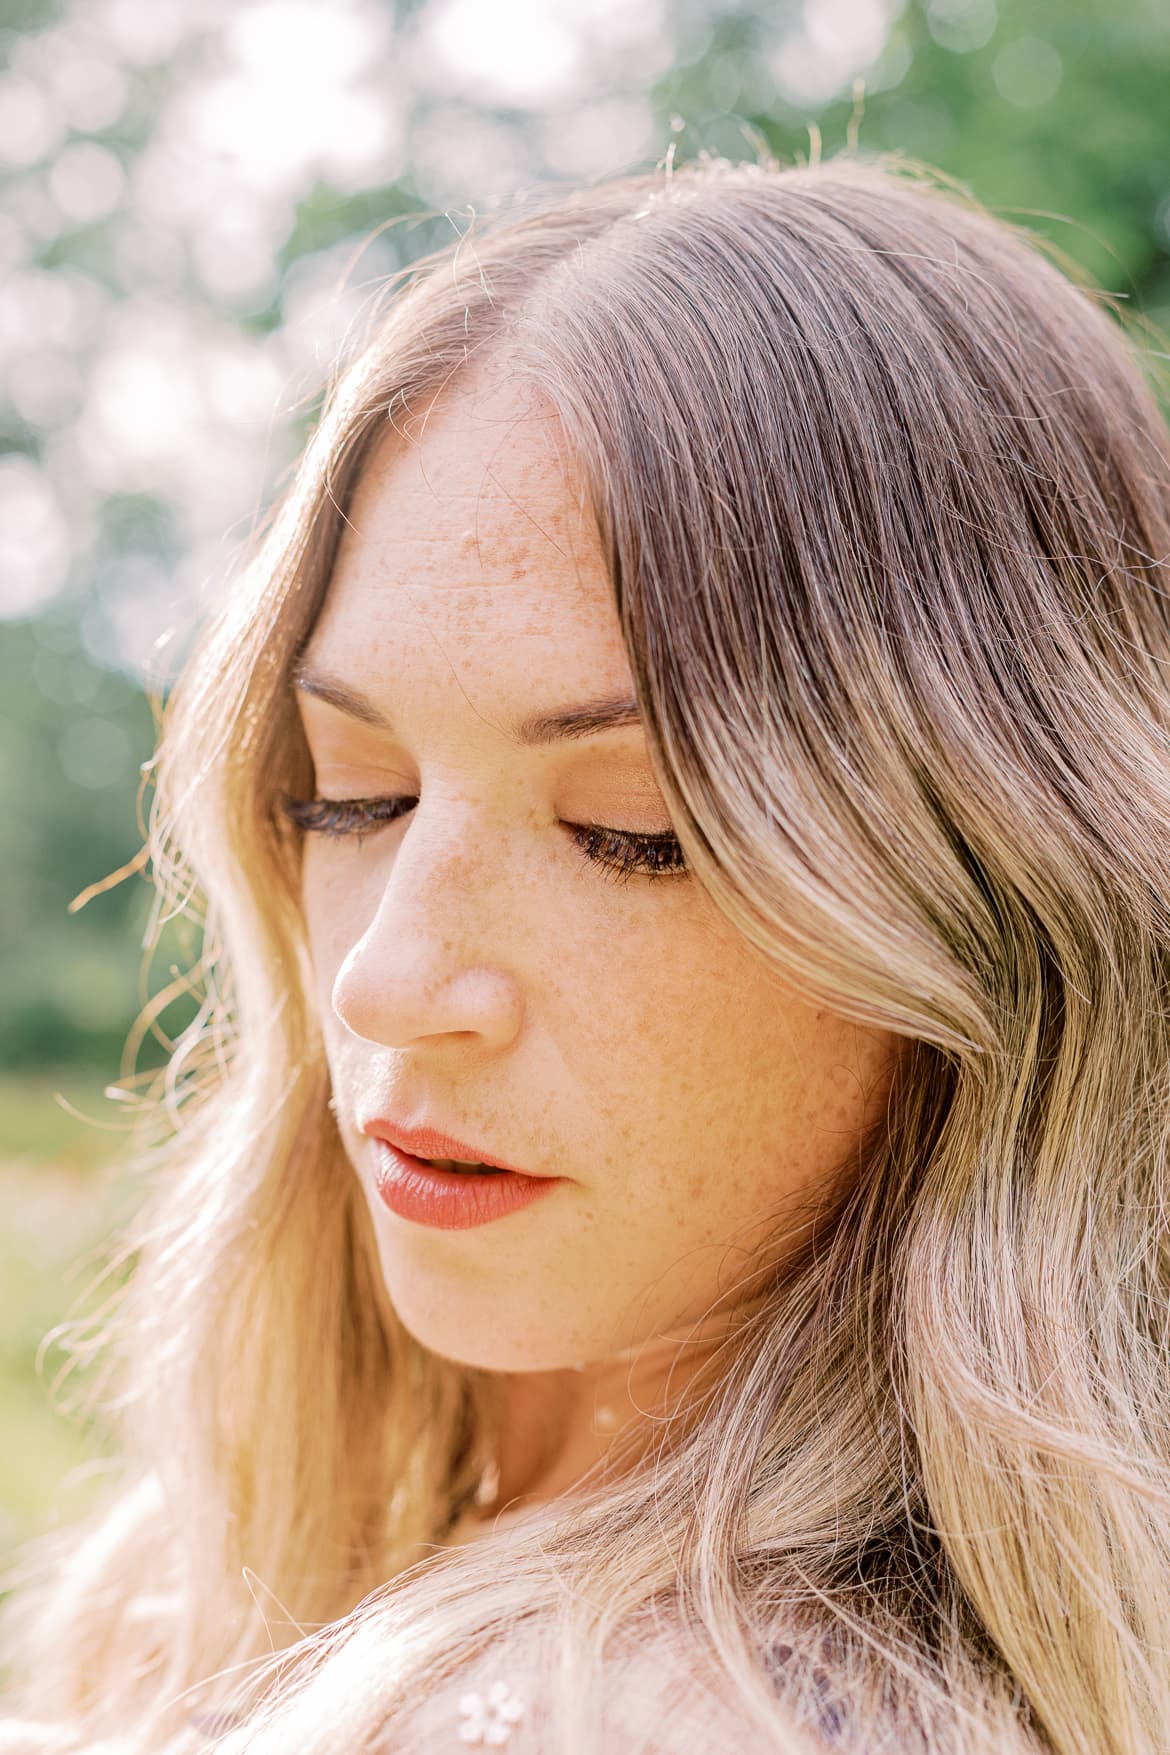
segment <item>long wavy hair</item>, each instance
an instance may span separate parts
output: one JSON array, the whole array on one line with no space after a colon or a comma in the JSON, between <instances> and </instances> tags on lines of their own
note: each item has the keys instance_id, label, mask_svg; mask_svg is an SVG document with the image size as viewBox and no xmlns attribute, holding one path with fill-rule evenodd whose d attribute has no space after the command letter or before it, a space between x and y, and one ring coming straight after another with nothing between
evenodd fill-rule
<instances>
[{"instance_id":1,"label":"long wavy hair","mask_svg":"<svg viewBox=\"0 0 1170 1755\"><path fill-rule=\"evenodd\" d=\"M1170 1747L1170 1039L1170 439L1152 382L1114 303L1031 237L925 167L851 155L804 167L710 161L615 180L488 221L395 279L329 391L295 478L205 627L166 704L149 832L160 919L185 910L203 925L199 1011L167 1067L149 1195L125 1232L126 1291L105 1321L101 1405L120 1438L120 1474L90 1521L28 1548L5 1617L14 1702L0 1747L186 1755L219 1731L224 1752L450 1748L424 1710L479 1659L511 1654L547 1686L544 1755L740 1746L997 1755L1164 1755ZM430 1354L403 1329L385 1292L367 1209L336 1129L299 904L300 833L277 806L313 780L289 678L322 604L346 509L371 448L469 361L495 351L551 402L588 483L655 768L694 878L797 993L904 1039L887 1113L833 1209L746 1306L689 1412L637 1467L603 1469L588 1490L463 1547L431 1552L481 1488L499 1431L491 1375Z\"/></svg>"}]
</instances>

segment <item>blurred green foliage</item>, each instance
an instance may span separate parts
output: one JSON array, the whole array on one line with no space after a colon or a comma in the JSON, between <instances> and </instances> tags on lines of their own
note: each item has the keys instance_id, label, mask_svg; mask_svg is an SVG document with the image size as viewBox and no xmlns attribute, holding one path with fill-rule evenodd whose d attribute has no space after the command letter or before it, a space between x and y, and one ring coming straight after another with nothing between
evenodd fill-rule
<instances>
[{"instance_id":1,"label":"blurred green foliage","mask_svg":"<svg viewBox=\"0 0 1170 1755\"><path fill-rule=\"evenodd\" d=\"M45 617L41 622L10 625L0 645L0 685L8 725L0 754L0 813L5 824L4 852L5 981L0 1017L0 1063L11 1069L96 1060L114 1071L130 1019L137 1009L141 942L149 911L149 888L138 874L95 899L70 919L68 905L90 883L125 864L137 847L136 798L128 780L153 749L153 720L144 695L124 675L102 668L80 648L70 620Z\"/></svg>"},{"instance_id":2,"label":"blurred green foliage","mask_svg":"<svg viewBox=\"0 0 1170 1755\"><path fill-rule=\"evenodd\" d=\"M26 1533L42 1525L51 1507L61 1518L82 1511L99 1483L102 1460L112 1454L111 1440L100 1421L84 1420L79 1407L88 1379L55 1331L70 1316L91 1311L126 1277L123 1267L111 1273L96 1298L89 1291L109 1264L110 1238L132 1208L135 1193L115 1163L123 1132L103 1112L99 1077L87 1067L0 1079L0 1195L6 1220L0 1230L0 1412L4 1441L0 1448L0 1559Z\"/></svg>"}]
</instances>

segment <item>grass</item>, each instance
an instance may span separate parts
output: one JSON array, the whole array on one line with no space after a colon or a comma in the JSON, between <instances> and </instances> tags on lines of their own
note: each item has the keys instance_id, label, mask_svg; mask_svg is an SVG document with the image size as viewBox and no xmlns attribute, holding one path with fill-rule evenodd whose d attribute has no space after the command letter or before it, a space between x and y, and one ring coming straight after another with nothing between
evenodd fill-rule
<instances>
[{"instance_id":1,"label":"grass","mask_svg":"<svg viewBox=\"0 0 1170 1755\"><path fill-rule=\"evenodd\" d=\"M29 1534L83 1510L96 1484L94 1463L110 1450L106 1437L53 1405L73 1403L82 1382L79 1372L61 1382L68 1357L49 1342L38 1360L45 1337L70 1314L103 1265L103 1248L128 1212L129 1184L119 1173L119 1159L125 1155L125 1126L115 1105L102 1098L103 1078L89 1069L0 1076L0 1197L4 1218L0 1231L0 1430L0 1563Z\"/></svg>"}]
</instances>

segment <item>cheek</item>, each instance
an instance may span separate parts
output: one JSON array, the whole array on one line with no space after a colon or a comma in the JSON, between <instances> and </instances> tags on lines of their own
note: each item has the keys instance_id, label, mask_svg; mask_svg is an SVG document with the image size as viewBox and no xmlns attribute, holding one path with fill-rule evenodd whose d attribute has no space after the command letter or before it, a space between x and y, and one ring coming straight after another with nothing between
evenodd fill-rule
<instances>
[{"instance_id":1,"label":"cheek","mask_svg":"<svg viewBox=\"0 0 1170 1755\"><path fill-rule=\"evenodd\" d=\"M892 1066L894 1039L801 1000L746 951L738 938L675 922L677 931L610 957L611 987L604 1022L583 1037L592 1047L594 1081L616 1145L638 1147L639 1186L701 1222L718 1210L733 1218L766 1201L806 1192L855 1159L862 1129L882 1105Z\"/></svg>"},{"instance_id":2,"label":"cheek","mask_svg":"<svg viewBox=\"0 0 1170 1755\"><path fill-rule=\"evenodd\" d=\"M645 1179L669 1181L722 1114L740 1114L755 1077L751 1065L775 1059L754 1040L743 1017L739 984L728 972L727 951L676 907L663 907L657 919L609 920L596 933L577 935L561 946L560 960L548 975L559 1013L557 1034L566 1045L573 1082L584 1092L596 1124L596 1139L611 1148L613 1173L625 1173L634 1161Z\"/></svg>"},{"instance_id":3,"label":"cheek","mask_svg":"<svg viewBox=\"0 0 1170 1755\"><path fill-rule=\"evenodd\" d=\"M333 850L314 839L308 839L304 848L300 896L308 949L313 970L316 1005L327 1027L329 1019L334 982L344 960L365 929L377 906L377 892L353 870L342 872Z\"/></svg>"}]
</instances>

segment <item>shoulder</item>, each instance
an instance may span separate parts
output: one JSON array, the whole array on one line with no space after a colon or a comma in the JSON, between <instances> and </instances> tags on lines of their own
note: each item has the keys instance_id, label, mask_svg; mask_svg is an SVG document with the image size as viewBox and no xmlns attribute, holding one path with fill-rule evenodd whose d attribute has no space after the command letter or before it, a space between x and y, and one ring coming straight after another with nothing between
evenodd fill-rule
<instances>
[{"instance_id":1,"label":"shoulder","mask_svg":"<svg viewBox=\"0 0 1170 1755\"><path fill-rule=\"evenodd\" d=\"M742 1708L726 1678L715 1673L711 1658L676 1632L625 1645L617 1658L607 1658L595 1696L582 1701L598 1728L598 1742L589 1755L729 1755L825 1755L825 1745L785 1723L779 1706L765 1728ZM468 1662L395 1725L386 1749L398 1755L448 1755L458 1747L506 1750L507 1755L559 1755L563 1743L560 1722L571 1709L575 1681L543 1638L517 1636Z\"/></svg>"}]
</instances>

